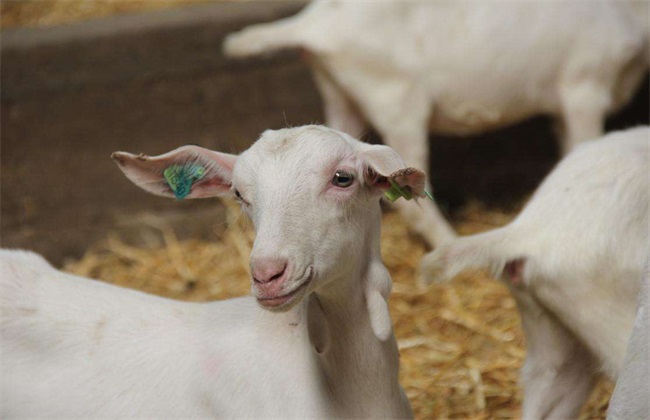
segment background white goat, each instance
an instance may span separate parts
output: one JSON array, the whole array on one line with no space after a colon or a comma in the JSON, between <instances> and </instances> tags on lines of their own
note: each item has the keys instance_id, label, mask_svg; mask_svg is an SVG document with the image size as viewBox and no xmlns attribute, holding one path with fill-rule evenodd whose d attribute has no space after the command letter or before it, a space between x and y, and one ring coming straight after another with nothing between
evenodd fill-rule
<instances>
[{"instance_id":1,"label":"background white goat","mask_svg":"<svg viewBox=\"0 0 650 420\"><path fill-rule=\"evenodd\" d=\"M398 382L398 353L386 300L393 283L380 257L380 198L388 185L387 178L397 171L396 181L421 195L425 180L422 171L405 171L402 159L389 147L368 145L326 127L311 126L265 132L258 141L239 157L188 145L157 157L117 152L114 158L128 178L144 189L157 195L196 198L235 193L257 230L251 260L253 296L204 304L178 302L59 272L37 255L19 251L0 251L2 375L1 417L146 417L150 418L209 417L311 417L403 418L412 416L409 404Z\"/></svg>"},{"instance_id":2,"label":"background white goat","mask_svg":"<svg viewBox=\"0 0 650 420\"><path fill-rule=\"evenodd\" d=\"M385 143L400 153L407 163L424 170L428 169L428 133L471 134L510 124L538 114L556 116L561 133L561 149L565 154L578 142L600 136L603 132L605 116L628 101L639 85L648 63L647 25L639 24L648 19L646 3L565 1L561 2L351 2L323 0L313 2L297 15L274 23L252 26L227 37L224 46L226 54L235 57L249 56L283 48L298 47L307 51L316 82L324 101L326 125L359 136L368 123L376 129ZM413 228L433 246L456 236L435 204L426 203L422 211L402 201L396 204Z\"/></svg>"},{"instance_id":3,"label":"background white goat","mask_svg":"<svg viewBox=\"0 0 650 420\"><path fill-rule=\"evenodd\" d=\"M648 381L650 374L650 258L649 260L642 283L636 319L628 345L623 368L620 374L608 408L607 419L612 420L643 419L650 415L650 385Z\"/></svg>"},{"instance_id":4,"label":"background white goat","mask_svg":"<svg viewBox=\"0 0 650 420\"><path fill-rule=\"evenodd\" d=\"M523 412L525 418L575 418L593 383L593 373L599 367L615 381L621 368L634 319L643 271L650 252L650 128L637 128L607 135L603 139L583 145L567 156L545 180L520 215L507 226L485 233L458 239L425 256L422 266L426 280L447 279L470 267L489 268L495 277L503 277L517 301L527 342L527 354L522 376L525 394Z\"/></svg>"}]
</instances>

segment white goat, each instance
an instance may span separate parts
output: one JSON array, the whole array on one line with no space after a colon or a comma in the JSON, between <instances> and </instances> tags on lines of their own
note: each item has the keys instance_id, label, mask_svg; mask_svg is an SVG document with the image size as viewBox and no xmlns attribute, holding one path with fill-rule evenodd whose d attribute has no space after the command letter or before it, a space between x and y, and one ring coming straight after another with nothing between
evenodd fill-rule
<instances>
[{"instance_id":1,"label":"white goat","mask_svg":"<svg viewBox=\"0 0 650 420\"><path fill-rule=\"evenodd\" d=\"M516 299L520 311L528 349L522 376L524 388L524 418L574 418L593 385L593 372L599 367L615 381L622 366L628 340L634 322L636 305L645 264L650 254L650 128L637 128L607 135L603 139L582 145L564 159L542 184L520 215L507 226L489 232L458 239L425 256L422 266L425 279L447 279L470 267L489 268L494 276L504 280Z\"/></svg>"},{"instance_id":2,"label":"white goat","mask_svg":"<svg viewBox=\"0 0 650 420\"><path fill-rule=\"evenodd\" d=\"M648 382L650 375L650 260L649 260L642 283L636 318L628 346L623 367L617 381L615 390L610 401L607 416L608 420L642 419L650 416L650 386Z\"/></svg>"},{"instance_id":3,"label":"white goat","mask_svg":"<svg viewBox=\"0 0 650 420\"><path fill-rule=\"evenodd\" d=\"M538 114L555 116L562 134L561 147L565 154L579 142L602 136L605 115L618 109L631 98L647 69L648 55L645 29L632 22L632 15L640 20L647 19L623 2L595 2L573 1L551 2L498 2L464 1L456 2L388 1L364 2L323 0L313 2L297 15L274 23L255 25L227 37L224 44L225 54L235 57L249 56L283 48L298 47L305 50L324 103L326 125L358 136L368 123L411 165L426 170L428 166L428 132L465 135L505 126ZM426 203L422 211L402 201L395 204L413 228L434 246L456 236L434 203ZM648 7L640 2L636 8Z\"/></svg>"},{"instance_id":4,"label":"white goat","mask_svg":"<svg viewBox=\"0 0 650 420\"><path fill-rule=\"evenodd\" d=\"M129 179L145 190L157 195L196 198L235 194L257 229L251 260L253 296L203 304L174 301L59 272L35 254L16 251L0 252L2 287L2 417L145 417L149 418L208 417L329 418L412 417L410 406L398 382L398 354L387 303L392 281L380 257L380 199L390 178L421 195L425 182L423 172L406 169L402 160L390 147L361 143L348 135L324 127L310 126L265 132L253 146L238 157L189 145L156 157L118 152L112 156Z\"/></svg>"}]
</instances>

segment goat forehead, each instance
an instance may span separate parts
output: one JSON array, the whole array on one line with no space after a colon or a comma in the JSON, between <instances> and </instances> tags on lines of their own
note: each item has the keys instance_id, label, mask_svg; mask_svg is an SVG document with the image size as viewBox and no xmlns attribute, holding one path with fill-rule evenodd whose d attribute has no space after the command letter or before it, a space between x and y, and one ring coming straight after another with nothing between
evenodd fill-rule
<instances>
[{"instance_id":1,"label":"goat forehead","mask_svg":"<svg viewBox=\"0 0 650 420\"><path fill-rule=\"evenodd\" d=\"M331 130L319 127L310 128L290 129L267 132L248 150L241 156L236 168L235 179L248 184L277 184L285 181L290 183L302 180L308 180L332 169L341 161L350 160L354 155L354 144L336 132Z\"/></svg>"}]
</instances>

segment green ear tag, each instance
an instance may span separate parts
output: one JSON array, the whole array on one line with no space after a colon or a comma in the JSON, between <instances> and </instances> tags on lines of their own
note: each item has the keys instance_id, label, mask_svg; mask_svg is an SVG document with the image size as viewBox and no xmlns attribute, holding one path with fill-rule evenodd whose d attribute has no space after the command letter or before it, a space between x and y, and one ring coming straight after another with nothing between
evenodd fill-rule
<instances>
[{"instance_id":1,"label":"green ear tag","mask_svg":"<svg viewBox=\"0 0 650 420\"><path fill-rule=\"evenodd\" d=\"M392 179L389 178L388 180L391 186L385 193L386 198L392 202L394 202L401 197L404 197L407 201L413 199L413 194L408 190L402 187L396 182ZM435 200L431 192L424 190L425 195L432 201L435 202Z\"/></svg>"},{"instance_id":2,"label":"green ear tag","mask_svg":"<svg viewBox=\"0 0 650 420\"><path fill-rule=\"evenodd\" d=\"M391 188L386 191L385 194L386 198L392 202L393 202L403 196L406 200L410 200L413 198L413 194L402 187L396 182L392 178L388 178L389 183L391 184Z\"/></svg>"},{"instance_id":3,"label":"green ear tag","mask_svg":"<svg viewBox=\"0 0 650 420\"><path fill-rule=\"evenodd\" d=\"M205 168L202 166L194 164L190 164L186 165L172 165L164 170L163 175L174 195L176 199L181 200L185 198L191 192L191 188L194 182L202 178L205 174Z\"/></svg>"}]
</instances>

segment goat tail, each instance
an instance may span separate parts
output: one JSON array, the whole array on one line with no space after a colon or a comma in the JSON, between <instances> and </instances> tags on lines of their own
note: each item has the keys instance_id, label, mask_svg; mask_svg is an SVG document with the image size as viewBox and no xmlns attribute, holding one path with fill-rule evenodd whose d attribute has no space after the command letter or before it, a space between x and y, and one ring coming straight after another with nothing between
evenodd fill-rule
<instances>
[{"instance_id":1,"label":"goat tail","mask_svg":"<svg viewBox=\"0 0 650 420\"><path fill-rule=\"evenodd\" d=\"M281 21L264 24L253 25L242 30L228 35L225 39L223 46L224 55L235 58L240 58L258 55L284 49L302 47L303 44L299 36L300 32L297 27L297 21L293 18L289 18Z\"/></svg>"},{"instance_id":2,"label":"goat tail","mask_svg":"<svg viewBox=\"0 0 650 420\"><path fill-rule=\"evenodd\" d=\"M487 269L493 277L497 278L501 276L508 262L519 257L512 251L514 243L511 238L516 235L512 235L509 228L501 228L483 233L459 238L438 247L433 251L423 257L420 268L420 281L422 286L427 286L434 282L442 283L450 280L463 271L470 268L479 269Z\"/></svg>"}]
</instances>

